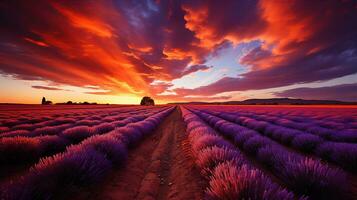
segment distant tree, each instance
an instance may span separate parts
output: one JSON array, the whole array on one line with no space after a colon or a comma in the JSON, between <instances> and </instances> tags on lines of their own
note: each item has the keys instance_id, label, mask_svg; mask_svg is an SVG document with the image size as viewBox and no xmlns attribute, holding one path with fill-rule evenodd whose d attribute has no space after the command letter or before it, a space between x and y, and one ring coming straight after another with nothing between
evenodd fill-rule
<instances>
[{"instance_id":1,"label":"distant tree","mask_svg":"<svg viewBox=\"0 0 357 200\"><path fill-rule=\"evenodd\" d=\"M73 102L71 101L69 101L65 104L73 104Z\"/></svg>"},{"instance_id":2,"label":"distant tree","mask_svg":"<svg viewBox=\"0 0 357 200\"><path fill-rule=\"evenodd\" d=\"M140 103L140 105L150 106L154 106L155 104L153 99L147 96L146 96L144 97L143 97Z\"/></svg>"}]
</instances>

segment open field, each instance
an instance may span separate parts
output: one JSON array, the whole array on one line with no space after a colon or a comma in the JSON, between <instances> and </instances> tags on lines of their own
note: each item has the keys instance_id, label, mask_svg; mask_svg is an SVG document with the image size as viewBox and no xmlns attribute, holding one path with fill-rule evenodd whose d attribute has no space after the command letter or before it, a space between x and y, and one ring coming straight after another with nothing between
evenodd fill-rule
<instances>
[{"instance_id":1,"label":"open field","mask_svg":"<svg viewBox=\"0 0 357 200\"><path fill-rule=\"evenodd\" d=\"M170 106L138 106L84 105L68 106L0 105L0 199L144 199L310 199L357 199L357 106L203 106L198 105Z\"/></svg>"}]
</instances>

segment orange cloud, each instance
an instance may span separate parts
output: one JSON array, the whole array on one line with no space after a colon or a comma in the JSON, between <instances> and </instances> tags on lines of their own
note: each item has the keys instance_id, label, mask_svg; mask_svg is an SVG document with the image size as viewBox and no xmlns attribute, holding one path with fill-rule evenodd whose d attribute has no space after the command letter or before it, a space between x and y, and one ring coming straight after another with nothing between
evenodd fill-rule
<instances>
[{"instance_id":1,"label":"orange cloud","mask_svg":"<svg viewBox=\"0 0 357 200\"><path fill-rule=\"evenodd\" d=\"M63 7L58 4L54 4L54 6L59 12L65 16L71 21L72 25L76 27L81 28L96 35L96 36L108 38L113 36L113 28L109 25L98 20L81 15L69 9Z\"/></svg>"}]
</instances>

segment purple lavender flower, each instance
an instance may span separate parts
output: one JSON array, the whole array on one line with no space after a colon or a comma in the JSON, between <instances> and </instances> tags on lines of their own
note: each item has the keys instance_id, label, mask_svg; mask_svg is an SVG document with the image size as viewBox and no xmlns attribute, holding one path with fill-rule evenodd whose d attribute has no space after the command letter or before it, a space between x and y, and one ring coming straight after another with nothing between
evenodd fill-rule
<instances>
[{"instance_id":1,"label":"purple lavender flower","mask_svg":"<svg viewBox=\"0 0 357 200\"><path fill-rule=\"evenodd\" d=\"M206 192L206 198L210 200L219 200L224 199L229 200L244 199L259 200L264 199L269 200L282 199L287 200L291 199L291 200L295 199L293 193L289 192L273 183L265 176L260 171L251 169L245 165L241 166L239 168L229 162L225 162L218 165L214 170L212 178L209 182L209 186Z\"/></svg>"}]
</instances>

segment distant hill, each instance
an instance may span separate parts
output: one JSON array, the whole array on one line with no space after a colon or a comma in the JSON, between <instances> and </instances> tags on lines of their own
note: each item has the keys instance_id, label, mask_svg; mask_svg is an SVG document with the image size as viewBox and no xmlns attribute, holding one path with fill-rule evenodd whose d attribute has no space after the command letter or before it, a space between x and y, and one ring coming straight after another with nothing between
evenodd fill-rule
<instances>
[{"instance_id":1,"label":"distant hill","mask_svg":"<svg viewBox=\"0 0 357 200\"><path fill-rule=\"evenodd\" d=\"M357 102L346 102L334 100L307 100L301 99L281 98L270 98L268 99L249 99L241 101L236 101L216 102L188 102L168 103L171 104L197 104L195 105L201 104L199 105L205 104L226 105L357 105Z\"/></svg>"}]
</instances>

